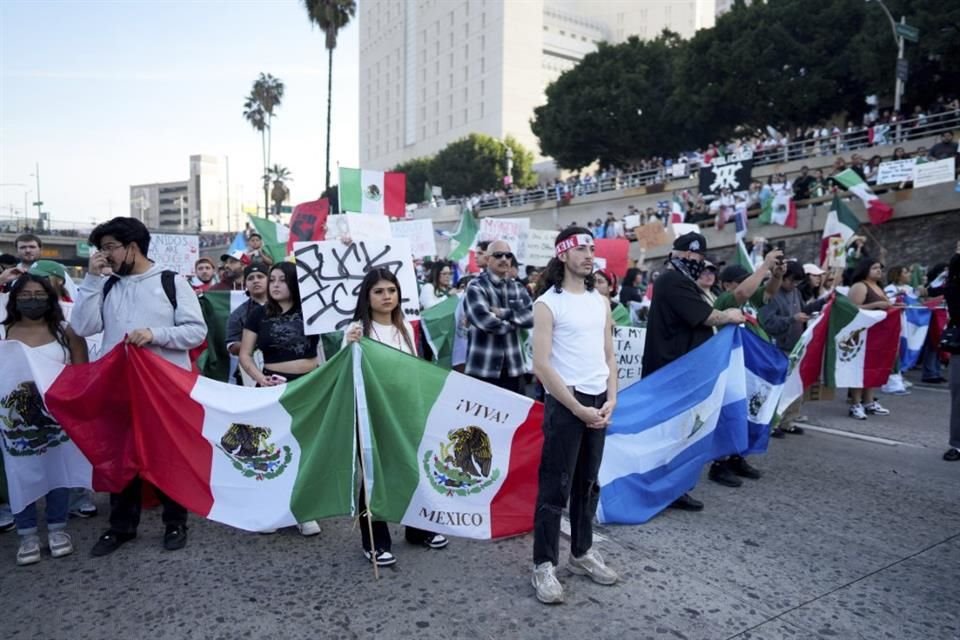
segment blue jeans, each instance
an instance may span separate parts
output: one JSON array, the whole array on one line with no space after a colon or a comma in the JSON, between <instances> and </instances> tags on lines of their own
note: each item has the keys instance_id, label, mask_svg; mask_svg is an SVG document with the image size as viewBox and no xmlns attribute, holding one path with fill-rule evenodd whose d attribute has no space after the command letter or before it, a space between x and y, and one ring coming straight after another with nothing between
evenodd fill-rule
<instances>
[{"instance_id":1,"label":"blue jeans","mask_svg":"<svg viewBox=\"0 0 960 640\"><path fill-rule=\"evenodd\" d=\"M63 530L66 526L68 515L70 495L70 488L58 488L50 491L46 496L47 531ZM37 534L37 503L32 503L22 511L14 515L18 534L23 535Z\"/></svg>"},{"instance_id":2,"label":"blue jeans","mask_svg":"<svg viewBox=\"0 0 960 640\"><path fill-rule=\"evenodd\" d=\"M942 377L939 355L936 349L925 345L924 350L922 364L922 378L926 379Z\"/></svg>"}]
</instances>

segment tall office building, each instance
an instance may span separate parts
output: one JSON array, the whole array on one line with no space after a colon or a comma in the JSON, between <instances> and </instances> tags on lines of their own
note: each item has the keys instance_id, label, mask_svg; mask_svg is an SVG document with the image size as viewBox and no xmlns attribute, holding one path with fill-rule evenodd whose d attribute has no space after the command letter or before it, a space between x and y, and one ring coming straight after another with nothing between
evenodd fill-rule
<instances>
[{"instance_id":1,"label":"tall office building","mask_svg":"<svg viewBox=\"0 0 960 640\"><path fill-rule=\"evenodd\" d=\"M182 181L134 185L130 187L130 215L142 221L149 229L164 232L196 233L200 231L228 231L241 229L237 215L229 216L227 188L224 166L219 157L207 155L194 155L189 157L189 179ZM239 211L239 207L235 205L234 210Z\"/></svg>"},{"instance_id":2,"label":"tall office building","mask_svg":"<svg viewBox=\"0 0 960 640\"><path fill-rule=\"evenodd\" d=\"M360 55L360 164L367 169L388 169L405 160L434 154L452 141L474 132L502 139L511 134L541 161L538 143L529 126L535 108L545 102L545 87L604 41L622 42L632 35L653 39L667 26L687 38L698 29L713 26L717 0L365 0L359 3Z\"/></svg>"}]
</instances>

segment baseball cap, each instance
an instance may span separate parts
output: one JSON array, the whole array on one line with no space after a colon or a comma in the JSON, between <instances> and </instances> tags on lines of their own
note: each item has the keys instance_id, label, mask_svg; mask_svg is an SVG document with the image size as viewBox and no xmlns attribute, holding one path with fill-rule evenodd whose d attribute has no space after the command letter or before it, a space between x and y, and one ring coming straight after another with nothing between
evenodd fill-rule
<instances>
[{"instance_id":1,"label":"baseball cap","mask_svg":"<svg viewBox=\"0 0 960 640\"><path fill-rule=\"evenodd\" d=\"M719 275L720 282L730 282L739 283L746 279L751 274L744 266L737 264L726 265Z\"/></svg>"},{"instance_id":2,"label":"baseball cap","mask_svg":"<svg viewBox=\"0 0 960 640\"><path fill-rule=\"evenodd\" d=\"M244 280L250 275L254 273L260 273L266 275L268 274L268 266L257 262L257 264L252 264L246 267L243 272L243 276Z\"/></svg>"},{"instance_id":3,"label":"baseball cap","mask_svg":"<svg viewBox=\"0 0 960 640\"><path fill-rule=\"evenodd\" d=\"M807 263L803 265L803 270L805 274L810 275L822 275L826 272L816 265L812 263Z\"/></svg>"},{"instance_id":4,"label":"baseball cap","mask_svg":"<svg viewBox=\"0 0 960 640\"><path fill-rule=\"evenodd\" d=\"M64 266L57 262L50 260L37 260L30 268L28 273L42 277L56 276L63 280L67 280L66 272Z\"/></svg>"},{"instance_id":5,"label":"baseball cap","mask_svg":"<svg viewBox=\"0 0 960 640\"><path fill-rule=\"evenodd\" d=\"M705 237L701 234L692 231L677 237L673 244L673 250L680 251L690 251L704 254L707 250L707 245Z\"/></svg>"},{"instance_id":6,"label":"baseball cap","mask_svg":"<svg viewBox=\"0 0 960 640\"><path fill-rule=\"evenodd\" d=\"M242 250L238 249L228 253L226 253L220 256L221 261L225 261L229 259L235 259L241 261L243 261L246 255Z\"/></svg>"}]
</instances>

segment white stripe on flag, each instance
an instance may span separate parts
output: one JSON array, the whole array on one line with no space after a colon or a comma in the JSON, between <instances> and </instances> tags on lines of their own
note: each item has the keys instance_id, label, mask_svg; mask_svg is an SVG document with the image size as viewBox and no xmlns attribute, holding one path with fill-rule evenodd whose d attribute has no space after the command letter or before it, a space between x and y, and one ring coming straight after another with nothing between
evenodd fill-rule
<instances>
[{"instance_id":1,"label":"white stripe on flag","mask_svg":"<svg viewBox=\"0 0 960 640\"><path fill-rule=\"evenodd\" d=\"M361 170L361 213L378 214L383 215L386 195L384 185L384 173L379 171Z\"/></svg>"}]
</instances>

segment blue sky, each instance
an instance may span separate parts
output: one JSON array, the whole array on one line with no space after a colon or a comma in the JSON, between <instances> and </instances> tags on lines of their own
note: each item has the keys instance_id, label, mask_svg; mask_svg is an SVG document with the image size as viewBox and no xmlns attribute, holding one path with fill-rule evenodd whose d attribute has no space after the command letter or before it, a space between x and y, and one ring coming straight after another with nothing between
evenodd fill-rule
<instances>
[{"instance_id":1,"label":"blue sky","mask_svg":"<svg viewBox=\"0 0 960 640\"><path fill-rule=\"evenodd\" d=\"M35 192L34 163L40 162L41 196L53 220L89 224L112 215L128 215L130 184L187 179L190 154L229 156L232 197L256 203L262 166L260 137L242 117L242 102L260 72L272 73L286 83L285 97L274 123L272 161L288 167L295 178L290 185L293 202L316 198L323 189L327 74L327 57L322 34L310 25L300 0L215 2L211 0L144 2L139 0L97 1L0 1L0 183L24 183ZM334 58L334 96L331 162L336 183L336 161L348 167L358 164L358 30L355 22L341 32ZM21 214L25 187L0 187L0 219Z\"/></svg>"}]
</instances>

